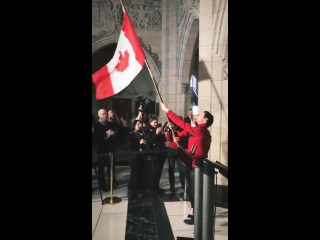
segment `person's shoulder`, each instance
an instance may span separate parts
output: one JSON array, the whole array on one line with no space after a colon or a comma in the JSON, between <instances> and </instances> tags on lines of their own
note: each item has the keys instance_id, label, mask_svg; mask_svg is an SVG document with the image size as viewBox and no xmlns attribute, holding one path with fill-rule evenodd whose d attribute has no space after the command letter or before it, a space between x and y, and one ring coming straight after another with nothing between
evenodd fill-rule
<instances>
[{"instance_id":1,"label":"person's shoulder","mask_svg":"<svg viewBox=\"0 0 320 240\"><path fill-rule=\"evenodd\" d=\"M152 128L149 127L145 130L146 134L152 134L154 132Z\"/></svg>"},{"instance_id":2,"label":"person's shoulder","mask_svg":"<svg viewBox=\"0 0 320 240\"><path fill-rule=\"evenodd\" d=\"M183 119L185 121L183 122L190 123L191 121L189 117L186 117Z\"/></svg>"},{"instance_id":3,"label":"person's shoulder","mask_svg":"<svg viewBox=\"0 0 320 240\"><path fill-rule=\"evenodd\" d=\"M210 130L209 132L208 128L205 128L205 132L204 130L205 134L206 135L211 137Z\"/></svg>"},{"instance_id":4,"label":"person's shoulder","mask_svg":"<svg viewBox=\"0 0 320 240\"><path fill-rule=\"evenodd\" d=\"M196 126L202 129L202 132L209 133L210 133L207 126L204 124L196 124Z\"/></svg>"},{"instance_id":5,"label":"person's shoulder","mask_svg":"<svg viewBox=\"0 0 320 240\"><path fill-rule=\"evenodd\" d=\"M116 126L116 122L111 121L107 121L106 124L107 125L116 127L114 126Z\"/></svg>"},{"instance_id":6,"label":"person's shoulder","mask_svg":"<svg viewBox=\"0 0 320 240\"><path fill-rule=\"evenodd\" d=\"M92 125L95 127L99 127L100 125L100 123L98 122L96 122Z\"/></svg>"}]
</instances>

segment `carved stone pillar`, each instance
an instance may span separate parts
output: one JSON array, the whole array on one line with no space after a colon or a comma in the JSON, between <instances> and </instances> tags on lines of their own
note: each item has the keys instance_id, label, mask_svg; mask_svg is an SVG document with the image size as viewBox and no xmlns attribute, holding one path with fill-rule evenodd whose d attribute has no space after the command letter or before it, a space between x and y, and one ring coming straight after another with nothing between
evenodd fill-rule
<instances>
[{"instance_id":1,"label":"carved stone pillar","mask_svg":"<svg viewBox=\"0 0 320 240\"><path fill-rule=\"evenodd\" d=\"M228 0L207 0L205 1L200 1L200 19L199 42L199 112L206 110L210 111L214 116L214 122L210 129L212 137L212 142L208 158L213 161L220 161L227 166L228 162L227 155L228 143L228 70L227 57L228 15ZM227 185L227 180L219 175L218 180L219 184Z\"/></svg>"},{"instance_id":2,"label":"carved stone pillar","mask_svg":"<svg viewBox=\"0 0 320 240\"><path fill-rule=\"evenodd\" d=\"M177 71L178 41L179 37L177 25L177 0L162 0L162 37L161 35L162 42L161 48L162 70L162 79L159 85L159 89L162 97L166 105L176 113L181 114L180 104L183 100L182 101L181 87L177 80ZM167 121L164 113L160 110L160 122Z\"/></svg>"}]
</instances>

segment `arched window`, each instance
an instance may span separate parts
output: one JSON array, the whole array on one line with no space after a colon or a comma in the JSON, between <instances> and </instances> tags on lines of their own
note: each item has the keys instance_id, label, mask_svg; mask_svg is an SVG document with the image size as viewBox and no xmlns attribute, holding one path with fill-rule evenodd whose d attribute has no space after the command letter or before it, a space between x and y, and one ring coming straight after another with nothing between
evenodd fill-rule
<instances>
[{"instance_id":1,"label":"arched window","mask_svg":"<svg viewBox=\"0 0 320 240\"><path fill-rule=\"evenodd\" d=\"M191 75L190 82L190 86L196 93L197 94L198 94L197 89L197 80L194 75Z\"/></svg>"},{"instance_id":2,"label":"arched window","mask_svg":"<svg viewBox=\"0 0 320 240\"><path fill-rule=\"evenodd\" d=\"M193 75L191 75L190 82L190 88L191 92L190 96L191 104L192 107L197 106L198 106L198 82L195 76Z\"/></svg>"}]
</instances>

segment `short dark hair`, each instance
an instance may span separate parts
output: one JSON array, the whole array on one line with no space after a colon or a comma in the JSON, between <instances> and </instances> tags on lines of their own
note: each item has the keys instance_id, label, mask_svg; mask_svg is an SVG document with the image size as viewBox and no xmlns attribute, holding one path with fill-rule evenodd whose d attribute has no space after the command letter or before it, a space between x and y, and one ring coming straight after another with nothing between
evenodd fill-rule
<instances>
[{"instance_id":1,"label":"short dark hair","mask_svg":"<svg viewBox=\"0 0 320 240\"><path fill-rule=\"evenodd\" d=\"M135 120L134 120L132 125L133 127L134 128L137 123L137 122L141 122L141 121L137 119Z\"/></svg>"},{"instance_id":2,"label":"short dark hair","mask_svg":"<svg viewBox=\"0 0 320 240\"><path fill-rule=\"evenodd\" d=\"M189 108L188 111L192 111L192 108Z\"/></svg>"},{"instance_id":3,"label":"short dark hair","mask_svg":"<svg viewBox=\"0 0 320 240\"><path fill-rule=\"evenodd\" d=\"M202 112L204 113L204 117L207 118L206 126L209 127L211 126L214 121L214 119L213 115L209 112L207 111Z\"/></svg>"},{"instance_id":4,"label":"short dark hair","mask_svg":"<svg viewBox=\"0 0 320 240\"><path fill-rule=\"evenodd\" d=\"M149 118L149 123L150 123L155 120L159 121L158 120L158 118L153 116Z\"/></svg>"}]
</instances>

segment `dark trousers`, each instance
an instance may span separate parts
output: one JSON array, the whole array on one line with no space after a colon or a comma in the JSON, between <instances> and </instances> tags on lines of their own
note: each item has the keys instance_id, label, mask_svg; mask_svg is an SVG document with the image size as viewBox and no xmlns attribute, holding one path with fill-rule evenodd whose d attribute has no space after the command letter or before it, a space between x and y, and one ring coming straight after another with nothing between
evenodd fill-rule
<instances>
[{"instance_id":1,"label":"dark trousers","mask_svg":"<svg viewBox=\"0 0 320 240\"><path fill-rule=\"evenodd\" d=\"M174 174L175 170L175 162L177 162L177 167L178 167L180 183L181 183L181 188L184 189L185 183L185 170L180 157L179 158L179 154L178 149L170 149L169 147L168 152L168 162L169 166L168 170L170 186L170 189L174 189L175 185L175 178Z\"/></svg>"},{"instance_id":2,"label":"dark trousers","mask_svg":"<svg viewBox=\"0 0 320 240\"><path fill-rule=\"evenodd\" d=\"M138 190L143 192L145 190L144 181L146 161L146 158L141 156L138 156L137 158L130 160L130 166L131 170L129 183L128 186L128 190L132 191L134 192Z\"/></svg>"},{"instance_id":3,"label":"dark trousers","mask_svg":"<svg viewBox=\"0 0 320 240\"><path fill-rule=\"evenodd\" d=\"M195 191L195 174L194 167L190 173L190 184L191 182L190 191L190 198L191 208L194 208L194 199L195 193L194 195Z\"/></svg>"},{"instance_id":4,"label":"dark trousers","mask_svg":"<svg viewBox=\"0 0 320 240\"><path fill-rule=\"evenodd\" d=\"M98 157L97 161L98 165L98 177L99 185L101 188L105 188L107 187L107 183L105 177L105 173L104 171L106 166L108 170L108 186L110 183L110 173L111 175L110 168L110 157L108 156L104 156L102 157Z\"/></svg>"},{"instance_id":5,"label":"dark trousers","mask_svg":"<svg viewBox=\"0 0 320 240\"><path fill-rule=\"evenodd\" d=\"M184 165L185 177L186 184L187 188L186 190L187 198L190 198L191 194L191 179L190 177L192 168L193 167L189 166Z\"/></svg>"},{"instance_id":6,"label":"dark trousers","mask_svg":"<svg viewBox=\"0 0 320 240\"><path fill-rule=\"evenodd\" d=\"M152 157L153 171L153 180L152 178L153 188L155 190L157 190L159 187L160 180L163 168L166 159L166 155L160 154L157 155Z\"/></svg>"}]
</instances>

